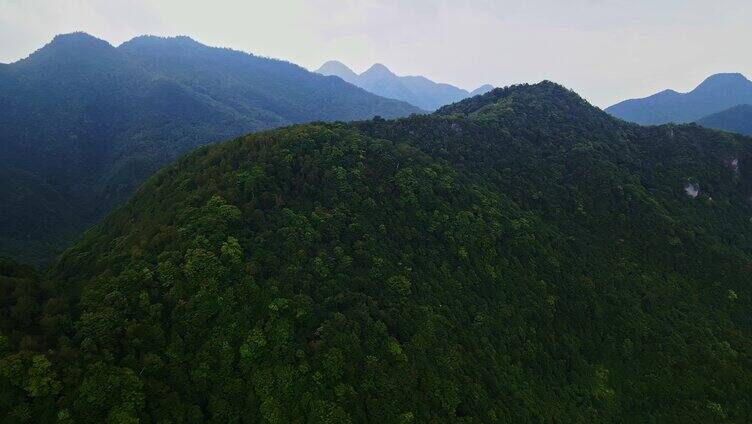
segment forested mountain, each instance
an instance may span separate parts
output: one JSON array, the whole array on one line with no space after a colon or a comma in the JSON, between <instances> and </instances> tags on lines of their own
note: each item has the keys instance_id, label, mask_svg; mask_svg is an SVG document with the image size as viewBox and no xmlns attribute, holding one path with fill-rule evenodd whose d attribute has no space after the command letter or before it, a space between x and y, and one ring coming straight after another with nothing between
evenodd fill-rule
<instances>
[{"instance_id":1,"label":"forested mountain","mask_svg":"<svg viewBox=\"0 0 752 424\"><path fill-rule=\"evenodd\" d=\"M666 90L643 99L634 99L621 102L606 109L608 113L625 120L645 125L653 125L673 122L678 123L694 122L712 114L743 104L752 104L752 82L740 73L729 73L727 74L717 74L709 77L691 92L681 93L671 90Z\"/></svg>"},{"instance_id":2,"label":"forested mountain","mask_svg":"<svg viewBox=\"0 0 752 424\"><path fill-rule=\"evenodd\" d=\"M25 59L0 67L0 199L0 254L35 261L48 259L70 240L133 192L134 188L161 166L193 147L253 131L308 121L365 119L378 115L385 117L405 116L420 110L405 103L379 97L334 78L326 78L289 63L255 56L233 50L207 47L186 37L169 38L139 37L116 48L87 34L75 33L60 36Z\"/></svg>"},{"instance_id":3,"label":"forested mountain","mask_svg":"<svg viewBox=\"0 0 752 424\"><path fill-rule=\"evenodd\" d=\"M752 135L752 105L748 104L733 107L729 109L711 115L699 120L698 123L702 126L734 132L747 135Z\"/></svg>"},{"instance_id":4,"label":"forested mountain","mask_svg":"<svg viewBox=\"0 0 752 424\"><path fill-rule=\"evenodd\" d=\"M328 61L314 72L321 74L337 76L372 93L388 98L402 100L425 110L433 111L442 106L456 102L469 97L486 93L494 87L487 84L480 87L470 93L463 89L447 84L434 82L422 76L397 76L385 66L377 63L361 74L357 74L345 65L337 61Z\"/></svg>"},{"instance_id":5,"label":"forested mountain","mask_svg":"<svg viewBox=\"0 0 752 424\"><path fill-rule=\"evenodd\" d=\"M158 172L131 199L91 230L45 276L11 263L1 264L0 410L6 422L141 422L408 423L533 422L746 423L752 415L752 335L750 275L752 268L752 139L687 124L644 128L615 119L554 83L504 88L439 109L435 114L395 120L301 125L247 136L196 150Z\"/></svg>"}]
</instances>

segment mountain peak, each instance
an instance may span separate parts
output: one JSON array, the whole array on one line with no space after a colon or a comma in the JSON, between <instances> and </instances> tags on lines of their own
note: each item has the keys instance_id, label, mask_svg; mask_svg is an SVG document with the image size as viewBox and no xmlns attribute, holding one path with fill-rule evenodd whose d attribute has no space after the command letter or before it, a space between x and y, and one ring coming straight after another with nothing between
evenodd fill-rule
<instances>
[{"instance_id":1,"label":"mountain peak","mask_svg":"<svg viewBox=\"0 0 752 424\"><path fill-rule=\"evenodd\" d=\"M323 73L323 71L330 71L328 70L335 71L333 70L339 71L343 71L347 72L354 73L350 68L343 63L339 61L335 60L330 60L326 62L315 72L319 73Z\"/></svg>"},{"instance_id":2,"label":"mountain peak","mask_svg":"<svg viewBox=\"0 0 752 424\"><path fill-rule=\"evenodd\" d=\"M141 35L134 38L125 43L135 42L148 43L167 43L172 44L199 45L203 45L190 37L185 35L171 36L165 36L145 35Z\"/></svg>"},{"instance_id":3,"label":"mountain peak","mask_svg":"<svg viewBox=\"0 0 752 424\"><path fill-rule=\"evenodd\" d=\"M78 32L65 33L56 35L48 45L59 44L105 44L110 45L107 42L94 36L82 31L76 31Z\"/></svg>"},{"instance_id":4,"label":"mountain peak","mask_svg":"<svg viewBox=\"0 0 752 424\"><path fill-rule=\"evenodd\" d=\"M203 44L194 40L190 37L182 35L178 36L166 37L150 35L142 35L125 42L118 47L119 49L128 50L138 49L141 50L162 49L166 48L175 49L175 48L182 49L203 48L208 47Z\"/></svg>"},{"instance_id":5,"label":"mountain peak","mask_svg":"<svg viewBox=\"0 0 752 424\"><path fill-rule=\"evenodd\" d=\"M449 84L435 82L423 76L418 75L408 76L399 76L394 73L386 66L380 63L376 63L359 75L341 62L331 59L314 72L324 75L334 75L369 92L388 98L401 100L414 105L424 110L433 111L442 106L456 102L467 97L485 93L493 89L491 85L486 84L473 91L472 93Z\"/></svg>"},{"instance_id":6,"label":"mountain peak","mask_svg":"<svg viewBox=\"0 0 752 424\"><path fill-rule=\"evenodd\" d=\"M746 78L742 73L719 73L710 76L707 78L692 91L700 91L722 89L732 87L739 87L752 85L752 82Z\"/></svg>"},{"instance_id":7,"label":"mountain peak","mask_svg":"<svg viewBox=\"0 0 752 424\"><path fill-rule=\"evenodd\" d=\"M556 119L570 119L574 116L588 116L588 119L595 117L608 117L605 113L591 105L574 92L554 82L545 80L536 84L523 84L500 88L496 88L486 94L475 96L441 108L436 111L436 115L456 115L496 114L500 111L512 110L519 114L525 111L533 111L537 114L542 113ZM505 106L499 109L493 106L503 104Z\"/></svg>"},{"instance_id":8,"label":"mountain peak","mask_svg":"<svg viewBox=\"0 0 752 424\"><path fill-rule=\"evenodd\" d=\"M738 72L732 73L718 73L710 76L703 82L724 81L733 81L750 82L743 74Z\"/></svg>"},{"instance_id":9,"label":"mountain peak","mask_svg":"<svg viewBox=\"0 0 752 424\"><path fill-rule=\"evenodd\" d=\"M46 45L36 52L44 50L67 50L98 49L111 49L114 47L106 41L84 32L71 32L73 33L58 34Z\"/></svg>"},{"instance_id":10,"label":"mountain peak","mask_svg":"<svg viewBox=\"0 0 752 424\"><path fill-rule=\"evenodd\" d=\"M335 60L331 60L326 62L318 69L313 72L327 76L337 76L345 81L350 83L354 83L357 78L357 74L344 64L341 62Z\"/></svg>"},{"instance_id":11,"label":"mountain peak","mask_svg":"<svg viewBox=\"0 0 752 424\"><path fill-rule=\"evenodd\" d=\"M379 63L375 63L367 70L360 75L363 76L367 76L392 77L396 76L391 70L384 65Z\"/></svg>"},{"instance_id":12,"label":"mountain peak","mask_svg":"<svg viewBox=\"0 0 752 424\"><path fill-rule=\"evenodd\" d=\"M57 35L47 44L33 53L27 58L19 62L27 63L31 62L48 61L59 62L80 61L88 59L97 58L111 53L115 51L114 47L106 41L103 40L84 32L74 32Z\"/></svg>"},{"instance_id":13,"label":"mountain peak","mask_svg":"<svg viewBox=\"0 0 752 424\"><path fill-rule=\"evenodd\" d=\"M481 86L470 92L470 96L472 96L481 95L489 92L493 90L494 88L495 87L490 84L485 84Z\"/></svg>"}]
</instances>

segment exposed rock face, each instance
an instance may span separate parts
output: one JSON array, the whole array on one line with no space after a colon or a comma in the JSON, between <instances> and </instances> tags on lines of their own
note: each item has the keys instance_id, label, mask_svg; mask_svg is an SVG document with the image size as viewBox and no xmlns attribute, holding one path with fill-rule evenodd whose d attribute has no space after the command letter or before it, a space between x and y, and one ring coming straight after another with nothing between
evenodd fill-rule
<instances>
[{"instance_id":1,"label":"exposed rock face","mask_svg":"<svg viewBox=\"0 0 752 424\"><path fill-rule=\"evenodd\" d=\"M696 198L699 194L699 185L696 183L687 183L684 188L686 194L692 198Z\"/></svg>"}]
</instances>

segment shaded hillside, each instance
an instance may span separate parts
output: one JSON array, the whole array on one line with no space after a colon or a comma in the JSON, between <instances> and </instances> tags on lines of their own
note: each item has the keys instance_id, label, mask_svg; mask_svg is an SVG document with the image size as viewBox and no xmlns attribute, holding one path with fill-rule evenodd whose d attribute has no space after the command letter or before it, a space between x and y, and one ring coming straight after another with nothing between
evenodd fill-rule
<instances>
[{"instance_id":1,"label":"shaded hillside","mask_svg":"<svg viewBox=\"0 0 752 424\"><path fill-rule=\"evenodd\" d=\"M0 253L33 261L49 259L68 241L132 193L135 188L158 168L191 148L252 131L307 121L365 119L377 115L387 117L404 116L420 110L405 103L379 97L337 79L326 78L289 63L255 56L231 50L207 47L186 37L169 38L139 37L116 48L83 32L59 36L24 60L0 67L0 164L5 167L0 184L0 216L26 215L23 221L3 220L0 226Z\"/></svg>"},{"instance_id":2,"label":"shaded hillside","mask_svg":"<svg viewBox=\"0 0 752 424\"><path fill-rule=\"evenodd\" d=\"M433 111L442 106L456 102L469 97L490 91L493 87L487 84L480 87L470 93L463 89L447 84L434 82L422 76L398 76L382 64L375 64L361 74L357 74L345 65L337 61L328 61L315 71L320 74L337 76L372 93L388 98L402 100L425 110Z\"/></svg>"},{"instance_id":3,"label":"shaded hillside","mask_svg":"<svg viewBox=\"0 0 752 424\"><path fill-rule=\"evenodd\" d=\"M724 111L713 114L697 121L701 125L709 128L713 128L748 135L752 135L752 105L747 104L733 107Z\"/></svg>"},{"instance_id":4,"label":"shaded hillside","mask_svg":"<svg viewBox=\"0 0 752 424\"><path fill-rule=\"evenodd\" d=\"M666 90L651 96L641 99L632 99L621 102L606 109L608 113L625 120L645 125L653 125L673 122L678 123L693 122L707 116L741 104L752 104L752 82L741 74L735 73L728 74L717 74L709 77L691 92L681 93L671 90Z\"/></svg>"},{"instance_id":5,"label":"shaded hillside","mask_svg":"<svg viewBox=\"0 0 752 424\"><path fill-rule=\"evenodd\" d=\"M345 124L302 125L244 137L194 151L153 176L127 204L113 212L67 252L50 274L24 293L15 272L5 280L0 405L6 421L72 419L80 423L112 421L177 422L589 422L746 422L752 414L752 326L750 316L752 140L691 125L644 128L615 120L558 85L546 82L497 90L441 109L433 115Z\"/></svg>"}]
</instances>

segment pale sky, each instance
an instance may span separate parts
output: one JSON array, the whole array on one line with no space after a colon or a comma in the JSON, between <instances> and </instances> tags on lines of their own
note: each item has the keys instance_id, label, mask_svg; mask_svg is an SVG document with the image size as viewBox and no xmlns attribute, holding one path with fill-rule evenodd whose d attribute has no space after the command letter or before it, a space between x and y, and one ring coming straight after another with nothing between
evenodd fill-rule
<instances>
[{"instance_id":1,"label":"pale sky","mask_svg":"<svg viewBox=\"0 0 752 424\"><path fill-rule=\"evenodd\" d=\"M338 59L359 72L380 61L399 75L422 75L472 90L485 82L498 86L549 79L573 89L596 106L604 107L623 99L648 95L666 88L688 91L710 74L721 72L741 72L752 78L752 0L425 0L218 0L195 2L187 0L0 0L0 62L8 63L25 57L57 34L82 30L117 45L139 34L187 35L208 45L225 47L287 60L313 70L328 59Z\"/></svg>"}]
</instances>

